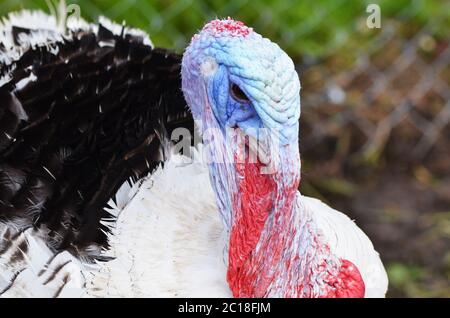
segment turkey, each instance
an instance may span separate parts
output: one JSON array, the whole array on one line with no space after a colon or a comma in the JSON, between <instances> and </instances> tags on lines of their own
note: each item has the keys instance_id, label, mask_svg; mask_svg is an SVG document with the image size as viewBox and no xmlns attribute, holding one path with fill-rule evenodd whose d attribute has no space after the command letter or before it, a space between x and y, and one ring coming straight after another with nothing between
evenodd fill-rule
<instances>
[{"instance_id":1,"label":"turkey","mask_svg":"<svg viewBox=\"0 0 450 318\"><path fill-rule=\"evenodd\" d=\"M154 46L144 32L115 24L104 18L94 25L72 16L64 23L41 12L23 11L8 15L0 27L0 294L4 297L384 297L387 289L387 276L378 254L367 236L345 215L317 200L300 194L300 156L298 146L300 107L300 82L292 61L280 47L243 24L230 18L210 21L194 36L182 56ZM201 144L190 138L198 131L202 138Z\"/></svg>"}]
</instances>

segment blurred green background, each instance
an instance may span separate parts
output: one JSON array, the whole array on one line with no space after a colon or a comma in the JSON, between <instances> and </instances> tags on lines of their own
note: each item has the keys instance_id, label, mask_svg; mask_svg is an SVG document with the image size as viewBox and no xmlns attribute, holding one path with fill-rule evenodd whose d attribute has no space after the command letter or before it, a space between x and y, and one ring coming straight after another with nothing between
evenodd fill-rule
<instances>
[{"instance_id":1,"label":"blurred green background","mask_svg":"<svg viewBox=\"0 0 450 318\"><path fill-rule=\"evenodd\" d=\"M301 150L303 163L302 192L319 198L350 215L372 239L387 268L390 279L389 297L450 297L450 43L450 0L380 1L326 0L306 1L253 0L243 1L224 0L216 1L70 0L66 2L80 5L82 17L93 22L100 15L146 30L156 45L173 49L181 53L192 35L209 19L229 16L243 21L260 33L278 43L295 61L302 80ZM1 0L0 15L23 8L48 10L45 0ZM372 2L381 7L381 29L368 29L366 8Z\"/></svg>"}]
</instances>

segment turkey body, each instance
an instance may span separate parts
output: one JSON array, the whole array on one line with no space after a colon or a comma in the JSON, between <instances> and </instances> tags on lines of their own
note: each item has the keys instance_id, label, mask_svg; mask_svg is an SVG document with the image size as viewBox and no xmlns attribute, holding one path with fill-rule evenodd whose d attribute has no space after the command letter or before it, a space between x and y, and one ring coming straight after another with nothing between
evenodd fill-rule
<instances>
[{"instance_id":1,"label":"turkey body","mask_svg":"<svg viewBox=\"0 0 450 318\"><path fill-rule=\"evenodd\" d=\"M109 247L100 254L101 258L110 260L91 264L85 263L66 251L54 252L49 249L38 230L29 229L22 233L14 232L11 228L3 227L3 242L12 241L11 245L3 249L0 259L3 281L0 280L0 291L3 297L230 297L231 293L226 282L226 242L227 234L219 218L213 191L209 184L208 168L198 160L198 152L193 163L186 157L175 155L165 164L164 170L161 166L150 176L130 188L127 183L120 189L108 210L115 218L105 226L110 229L109 240Z\"/></svg>"},{"instance_id":2,"label":"turkey body","mask_svg":"<svg viewBox=\"0 0 450 318\"><path fill-rule=\"evenodd\" d=\"M104 222L109 231L109 247L99 254L105 260L94 264L85 262L67 251L55 252L49 249L40 230L30 229L23 232L15 231L9 227L3 226L0 266L2 274L0 289L1 297L232 297L226 278L228 234L220 219L213 191L209 183L208 170L198 151L193 150L193 159L178 155L172 156L166 163L164 168L160 167L152 174L131 187L126 183L120 189L108 209L113 218ZM299 195L297 201L303 218L311 219L318 233L324 236L329 246L337 255L350 261L360 268L366 287L365 297L384 297L387 286L387 279L382 264L369 239L347 216L315 199Z\"/></svg>"}]
</instances>

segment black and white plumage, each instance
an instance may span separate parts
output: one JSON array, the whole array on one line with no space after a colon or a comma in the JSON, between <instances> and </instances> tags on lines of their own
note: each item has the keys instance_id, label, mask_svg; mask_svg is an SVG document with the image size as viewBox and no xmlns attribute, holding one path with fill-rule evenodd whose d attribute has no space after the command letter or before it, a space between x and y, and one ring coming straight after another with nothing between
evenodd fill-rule
<instances>
[{"instance_id":1,"label":"black and white plumage","mask_svg":"<svg viewBox=\"0 0 450 318\"><path fill-rule=\"evenodd\" d=\"M47 234L49 242L56 250L71 249L82 249L93 244L105 245L105 236L98 221L108 216L104 209L121 185L129 179L137 180L151 171L167 157L169 138L174 128L181 127L193 129L193 122L180 89L180 56L163 49L154 48L145 33L114 24L103 18L98 25L88 24L78 19L68 20L66 33L58 30L56 19L39 12L23 12L10 15L0 27L0 175L0 221L6 223L12 223L20 230L33 226Z\"/></svg>"},{"instance_id":2,"label":"black and white plumage","mask_svg":"<svg viewBox=\"0 0 450 318\"><path fill-rule=\"evenodd\" d=\"M298 148L298 120L300 115L299 80L291 59L277 46L240 22L230 19L210 21L192 40L183 57L180 80L180 56L153 47L145 33L113 24L104 19L97 25L90 25L79 19L68 19L66 30L53 18L41 13L24 12L13 16L0 27L2 45L0 91L3 102L0 109L0 295L8 297L134 296L355 297L382 297L386 291L387 277L379 257L368 238L348 217L317 200L303 196L297 190L300 179L300 164ZM204 139L208 128L216 129L217 142L212 146L206 142L206 153L219 160L206 163L201 160L202 146L191 150L195 160L186 164L184 156L171 155L169 136L175 128L183 127L193 131L193 121L186 107L186 100ZM250 139L243 149L220 138L229 127L240 134L249 128L270 128L260 150ZM257 162L235 162L243 150L257 157ZM261 173L259 168L273 165L277 168L271 173ZM148 175L163 160L166 166ZM281 148L275 149L275 137L282 141Z\"/></svg>"}]
</instances>

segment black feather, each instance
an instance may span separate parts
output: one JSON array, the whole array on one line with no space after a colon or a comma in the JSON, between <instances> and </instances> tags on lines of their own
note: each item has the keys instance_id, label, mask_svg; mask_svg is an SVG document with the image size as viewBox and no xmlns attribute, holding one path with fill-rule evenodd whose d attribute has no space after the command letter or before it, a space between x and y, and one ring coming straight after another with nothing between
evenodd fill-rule
<instances>
[{"instance_id":1,"label":"black feather","mask_svg":"<svg viewBox=\"0 0 450 318\"><path fill-rule=\"evenodd\" d=\"M47 229L51 246L61 249L72 247L79 249L94 243L107 244L100 219L108 216L104 208L122 184L131 178L141 177L153 170L158 164L166 159L165 149L174 128L184 127L193 132L193 121L187 107L181 91L180 66L181 56L162 49L155 49L143 44L141 36L116 35L100 24L97 34L91 31L74 31L61 43L55 43L59 51L55 56L45 45L28 50L12 65L0 65L0 77L9 74L12 80L0 87L0 221L20 219L23 226L33 226ZM23 87L18 87L20 81L27 78L32 72L37 79L29 82ZM14 39L30 30L22 28L13 28Z\"/></svg>"}]
</instances>

